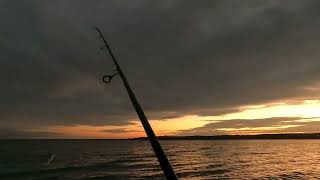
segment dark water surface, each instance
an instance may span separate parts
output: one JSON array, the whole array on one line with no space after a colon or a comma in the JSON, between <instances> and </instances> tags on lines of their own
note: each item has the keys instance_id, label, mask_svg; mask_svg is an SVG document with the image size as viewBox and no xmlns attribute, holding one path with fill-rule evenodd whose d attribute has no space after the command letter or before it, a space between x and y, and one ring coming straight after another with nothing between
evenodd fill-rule
<instances>
[{"instance_id":1,"label":"dark water surface","mask_svg":"<svg viewBox=\"0 0 320 180\"><path fill-rule=\"evenodd\" d=\"M0 179L120 179L164 179L162 172L154 155L148 141L104 140L0 140ZM191 140L181 141L160 141L180 179L320 179L320 140L233 140L203 141Z\"/></svg>"}]
</instances>

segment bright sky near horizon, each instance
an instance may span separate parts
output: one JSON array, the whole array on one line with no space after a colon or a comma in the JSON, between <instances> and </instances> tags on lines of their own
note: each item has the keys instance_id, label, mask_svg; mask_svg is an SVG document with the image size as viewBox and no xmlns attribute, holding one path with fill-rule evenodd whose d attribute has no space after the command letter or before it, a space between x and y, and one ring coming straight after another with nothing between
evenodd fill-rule
<instances>
[{"instance_id":1,"label":"bright sky near horizon","mask_svg":"<svg viewBox=\"0 0 320 180\"><path fill-rule=\"evenodd\" d=\"M264 105L246 106L239 108L239 111L233 113L229 113L217 116L205 116L189 115L171 119L151 120L151 124L158 135L178 135L182 130L186 136L188 131L190 131L190 135L212 135L207 132L198 134L192 134L192 129L200 129L205 127L205 125L211 124L213 127L208 128L209 131L220 131L220 134L245 134L278 133L282 131L293 133L301 133L301 131L295 131L296 127L315 125L307 123L314 122L319 122L317 128L320 128L320 100L304 100L306 101L296 102L294 104L286 103L272 103ZM131 125L121 126L120 128L116 126L88 126L84 125L66 126L58 126L40 130L41 131L48 131L54 133L63 133L66 137L81 138L128 138L141 137L145 136L143 129L138 120L134 121L133 120ZM246 127L246 125L235 122L224 127L214 127L215 124L219 124L219 122L234 120L261 121L270 119L273 118L279 118L280 121L276 121L270 124L266 125L263 123L254 127ZM294 120L282 119L284 118L295 118ZM237 124L240 127L232 127ZM279 122L284 122L283 124L279 124Z\"/></svg>"}]
</instances>

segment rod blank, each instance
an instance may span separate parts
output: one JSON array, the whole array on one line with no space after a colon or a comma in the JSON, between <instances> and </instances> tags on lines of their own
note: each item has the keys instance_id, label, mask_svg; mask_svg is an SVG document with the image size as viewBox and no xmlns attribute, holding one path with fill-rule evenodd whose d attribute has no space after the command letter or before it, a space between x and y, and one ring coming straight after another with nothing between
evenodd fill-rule
<instances>
[{"instance_id":1,"label":"rod blank","mask_svg":"<svg viewBox=\"0 0 320 180\"><path fill-rule=\"evenodd\" d=\"M146 133L154 151L156 155L166 178L166 179L170 180L174 180L178 179L172 167L161 146L145 114L136 97L129 84L112 51L111 48L105 39L101 31L98 27L94 27L95 29L99 34L99 35L108 51L115 65L120 76L129 96L132 103L138 115ZM110 80L111 82L111 77Z\"/></svg>"}]
</instances>

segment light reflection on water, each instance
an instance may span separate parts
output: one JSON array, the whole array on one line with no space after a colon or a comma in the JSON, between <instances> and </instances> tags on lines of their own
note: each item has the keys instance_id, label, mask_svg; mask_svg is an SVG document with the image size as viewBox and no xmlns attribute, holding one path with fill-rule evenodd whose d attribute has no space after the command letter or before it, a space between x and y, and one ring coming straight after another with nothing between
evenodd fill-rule
<instances>
[{"instance_id":1,"label":"light reflection on water","mask_svg":"<svg viewBox=\"0 0 320 180\"><path fill-rule=\"evenodd\" d=\"M150 146L148 141L115 141L93 140L29 140L11 141L1 141L0 152L0 179L91 179L163 179L162 172ZM160 141L177 174L180 179L320 179L320 140L231 140L209 141L187 141ZM46 163L53 153L56 157L49 166Z\"/></svg>"}]
</instances>

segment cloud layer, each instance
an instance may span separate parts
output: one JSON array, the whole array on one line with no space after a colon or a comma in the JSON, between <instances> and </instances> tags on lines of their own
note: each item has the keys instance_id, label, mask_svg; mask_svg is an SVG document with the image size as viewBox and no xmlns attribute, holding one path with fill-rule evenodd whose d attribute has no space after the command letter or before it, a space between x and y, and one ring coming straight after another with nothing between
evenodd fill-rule
<instances>
[{"instance_id":1,"label":"cloud layer","mask_svg":"<svg viewBox=\"0 0 320 180\"><path fill-rule=\"evenodd\" d=\"M275 118L255 119L237 119L231 120L217 121L208 124L202 127L192 129L188 130L184 130L177 133L179 135L215 135L236 134L247 134L280 133L305 133L303 132L315 133L319 132L320 126L320 122L318 118L308 118L302 119L298 117L273 117Z\"/></svg>"},{"instance_id":2,"label":"cloud layer","mask_svg":"<svg viewBox=\"0 0 320 180\"><path fill-rule=\"evenodd\" d=\"M100 82L102 74L113 72L114 68L109 57L99 50L100 43L95 32L91 30L91 26L99 25L103 30L148 115L151 119L173 117L189 114L208 115L225 113L236 110L237 106L283 100L292 100L319 97L319 84L317 85L320 76L319 45L320 24L318 23L320 2L316 1L245 1L237 2L215 1L188 2L182 1L101 1L44 1L20 2L5 0L0 2L0 19L2 23L0 33L0 100L0 127L18 129L34 129L45 126L82 124L95 125L124 125L136 117L119 78L114 79L110 87Z\"/></svg>"}]
</instances>

